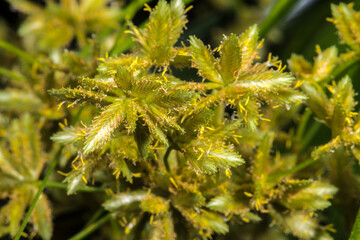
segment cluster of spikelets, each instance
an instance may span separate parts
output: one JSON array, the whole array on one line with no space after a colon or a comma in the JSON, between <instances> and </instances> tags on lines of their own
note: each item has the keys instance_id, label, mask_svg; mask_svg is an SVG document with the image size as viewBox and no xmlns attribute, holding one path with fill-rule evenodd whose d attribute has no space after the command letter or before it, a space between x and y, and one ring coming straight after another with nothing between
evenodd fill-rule
<instances>
[{"instance_id":1,"label":"cluster of spikelets","mask_svg":"<svg viewBox=\"0 0 360 240\"><path fill-rule=\"evenodd\" d=\"M266 61L260 61L259 51L262 46L256 25L241 34L225 36L220 46L213 50L193 35L187 43L176 44L187 23L185 6L181 0L166 1L160 0L154 10L146 5L145 10L150 12L149 22L142 30L130 23L128 32L138 44L130 53L115 57L98 58L98 63L85 64L75 53L65 53L66 64L75 66L70 75L81 73L82 77L75 79L67 74L68 86L54 88L48 91L60 100L59 111L65 106L94 105L99 110L91 124L62 125L62 130L51 137L55 142L66 146L63 156L65 163L72 168L64 173L69 195L92 182L105 187L108 197L102 205L119 223L123 239L205 239L230 232L232 227L261 224L276 225L263 231L265 235L280 236L291 234L302 239L332 239L329 233L335 230L328 224L320 223L321 211L331 205L330 200L342 185L331 172L341 159L344 166L360 156L360 120L356 119L354 95L350 78L335 79L347 66L360 57L359 13L353 10L351 5L332 6L334 21L342 40L353 49L339 56L335 46L325 50L317 49L318 56L313 64L294 54L288 63L294 76L286 72L282 63L270 55ZM0 235L15 235L24 212L36 192L38 179L45 161L39 137L40 126L36 125L28 114L20 119L9 123L10 129L0 146L0 197L11 199L0 211ZM332 129L332 140L308 154L301 142L305 125L312 112L321 123ZM22 103L30 103L35 111L39 111L42 119L61 118L63 113L56 113L47 95L39 90L22 96L17 90L3 95L10 104L18 97L20 110ZM47 198L43 193L31 217L35 231L45 239L51 239L51 215ZM316 162L329 162L330 175L301 173L301 169ZM200 82L178 78L173 73L175 68L194 68L204 80ZM57 44L62 45L75 35L79 40L96 26L68 31L73 34ZM284 127L292 120L298 118L306 107L295 135ZM26 12L32 15L23 27L23 32L39 31L30 27L38 12ZM345 166L342 173L355 184L360 181ZM43 60L44 66L57 70L56 65ZM84 0L76 9L87 9ZM252 229L246 229L244 235L253 236ZM110 18L104 5L102 11ZM89 26L82 21L79 26ZM28 64L36 64L29 59ZM44 16L41 23L46 24Z\"/></svg>"}]
</instances>

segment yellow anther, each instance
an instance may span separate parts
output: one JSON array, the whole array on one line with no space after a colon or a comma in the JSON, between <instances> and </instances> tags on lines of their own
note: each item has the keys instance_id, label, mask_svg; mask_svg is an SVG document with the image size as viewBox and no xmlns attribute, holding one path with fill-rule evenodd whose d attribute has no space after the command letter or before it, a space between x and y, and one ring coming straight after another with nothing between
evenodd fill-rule
<instances>
[{"instance_id":1,"label":"yellow anther","mask_svg":"<svg viewBox=\"0 0 360 240\"><path fill-rule=\"evenodd\" d=\"M88 127L81 121L80 120L81 125L86 128Z\"/></svg>"},{"instance_id":2,"label":"yellow anther","mask_svg":"<svg viewBox=\"0 0 360 240\"><path fill-rule=\"evenodd\" d=\"M71 108L73 106L75 106L73 105L77 102L75 100L74 102L68 105L67 108Z\"/></svg>"},{"instance_id":3,"label":"yellow anther","mask_svg":"<svg viewBox=\"0 0 360 240\"><path fill-rule=\"evenodd\" d=\"M207 151L207 153L209 153L212 147L212 143L211 143Z\"/></svg>"},{"instance_id":4,"label":"yellow anther","mask_svg":"<svg viewBox=\"0 0 360 240\"><path fill-rule=\"evenodd\" d=\"M141 173L133 173L132 176L136 178L140 178L141 177Z\"/></svg>"},{"instance_id":5,"label":"yellow anther","mask_svg":"<svg viewBox=\"0 0 360 240\"><path fill-rule=\"evenodd\" d=\"M185 9L185 13L186 13L192 9L194 7L191 5Z\"/></svg>"},{"instance_id":6,"label":"yellow anther","mask_svg":"<svg viewBox=\"0 0 360 240\"><path fill-rule=\"evenodd\" d=\"M84 175L83 174L82 179L86 185L88 182Z\"/></svg>"},{"instance_id":7,"label":"yellow anther","mask_svg":"<svg viewBox=\"0 0 360 240\"><path fill-rule=\"evenodd\" d=\"M175 180L171 177L169 178L171 182L175 187L176 188L178 188L178 186L175 181Z\"/></svg>"},{"instance_id":8,"label":"yellow anther","mask_svg":"<svg viewBox=\"0 0 360 240\"><path fill-rule=\"evenodd\" d=\"M245 103L245 106L248 104L249 100L249 95Z\"/></svg>"},{"instance_id":9,"label":"yellow anther","mask_svg":"<svg viewBox=\"0 0 360 240\"><path fill-rule=\"evenodd\" d=\"M301 81L299 79L294 87L295 88L301 87L304 81Z\"/></svg>"},{"instance_id":10,"label":"yellow anther","mask_svg":"<svg viewBox=\"0 0 360 240\"><path fill-rule=\"evenodd\" d=\"M138 57L137 56L130 66L130 68L132 68L136 65L138 61Z\"/></svg>"},{"instance_id":11,"label":"yellow anther","mask_svg":"<svg viewBox=\"0 0 360 240\"><path fill-rule=\"evenodd\" d=\"M326 86L331 93L334 94L335 92L334 88L331 86L328 85Z\"/></svg>"},{"instance_id":12,"label":"yellow anther","mask_svg":"<svg viewBox=\"0 0 360 240\"><path fill-rule=\"evenodd\" d=\"M72 161L73 165L79 158L79 156L76 156L74 160Z\"/></svg>"},{"instance_id":13,"label":"yellow anther","mask_svg":"<svg viewBox=\"0 0 360 240\"><path fill-rule=\"evenodd\" d=\"M27 233L23 232L22 231L21 236L22 236L26 238L28 238L29 235Z\"/></svg>"},{"instance_id":14,"label":"yellow anther","mask_svg":"<svg viewBox=\"0 0 360 240\"><path fill-rule=\"evenodd\" d=\"M230 169L226 169L225 171L225 175L229 178L231 178L232 173Z\"/></svg>"},{"instance_id":15,"label":"yellow anther","mask_svg":"<svg viewBox=\"0 0 360 240\"><path fill-rule=\"evenodd\" d=\"M228 102L233 105L235 105L235 99L229 99Z\"/></svg>"},{"instance_id":16,"label":"yellow anther","mask_svg":"<svg viewBox=\"0 0 360 240\"><path fill-rule=\"evenodd\" d=\"M247 111L246 110L242 105L240 102L239 105L241 112L243 111Z\"/></svg>"},{"instance_id":17,"label":"yellow anther","mask_svg":"<svg viewBox=\"0 0 360 240\"><path fill-rule=\"evenodd\" d=\"M61 129L64 130L65 127L63 123L60 123L58 124Z\"/></svg>"},{"instance_id":18,"label":"yellow anther","mask_svg":"<svg viewBox=\"0 0 360 240\"><path fill-rule=\"evenodd\" d=\"M147 4L145 2L144 6L145 6L143 10L146 11L151 12L151 7Z\"/></svg>"},{"instance_id":19,"label":"yellow anther","mask_svg":"<svg viewBox=\"0 0 360 240\"><path fill-rule=\"evenodd\" d=\"M254 195L248 192L244 192L244 195L248 197L252 197Z\"/></svg>"},{"instance_id":20,"label":"yellow anther","mask_svg":"<svg viewBox=\"0 0 360 240\"><path fill-rule=\"evenodd\" d=\"M64 100L63 102L62 102L59 104L58 105L57 111L60 110L60 109L65 102Z\"/></svg>"},{"instance_id":21,"label":"yellow anther","mask_svg":"<svg viewBox=\"0 0 360 240\"><path fill-rule=\"evenodd\" d=\"M337 231L333 228L333 224L329 224L324 227L329 231L332 232L336 233L335 232Z\"/></svg>"},{"instance_id":22,"label":"yellow anther","mask_svg":"<svg viewBox=\"0 0 360 240\"><path fill-rule=\"evenodd\" d=\"M66 177L70 175L70 173L65 173L61 171L58 170L57 173Z\"/></svg>"},{"instance_id":23,"label":"yellow anther","mask_svg":"<svg viewBox=\"0 0 360 240\"><path fill-rule=\"evenodd\" d=\"M199 132L200 132L200 134L201 136L204 132L205 129L202 125Z\"/></svg>"},{"instance_id":24,"label":"yellow anther","mask_svg":"<svg viewBox=\"0 0 360 240\"><path fill-rule=\"evenodd\" d=\"M79 170L78 169L73 163L72 166L75 170Z\"/></svg>"},{"instance_id":25,"label":"yellow anther","mask_svg":"<svg viewBox=\"0 0 360 240\"><path fill-rule=\"evenodd\" d=\"M259 48L262 48L264 43L264 39L262 39L258 45Z\"/></svg>"},{"instance_id":26,"label":"yellow anther","mask_svg":"<svg viewBox=\"0 0 360 240\"><path fill-rule=\"evenodd\" d=\"M129 225L127 226L126 226L125 230L125 234L128 235L130 233L131 229Z\"/></svg>"},{"instance_id":27,"label":"yellow anther","mask_svg":"<svg viewBox=\"0 0 360 240\"><path fill-rule=\"evenodd\" d=\"M248 218L244 217L242 217L242 220L247 223L251 222L250 221Z\"/></svg>"},{"instance_id":28,"label":"yellow anther","mask_svg":"<svg viewBox=\"0 0 360 240\"><path fill-rule=\"evenodd\" d=\"M336 23L335 19L331 18L326 18L326 21L330 22L335 24Z\"/></svg>"}]
</instances>

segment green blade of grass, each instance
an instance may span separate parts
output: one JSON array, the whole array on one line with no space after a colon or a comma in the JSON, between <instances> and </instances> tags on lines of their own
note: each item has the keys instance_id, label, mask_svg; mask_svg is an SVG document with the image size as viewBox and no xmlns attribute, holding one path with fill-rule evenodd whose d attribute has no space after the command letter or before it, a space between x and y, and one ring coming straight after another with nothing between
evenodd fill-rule
<instances>
[{"instance_id":1,"label":"green blade of grass","mask_svg":"<svg viewBox=\"0 0 360 240\"><path fill-rule=\"evenodd\" d=\"M25 228L34 209L38 200L40 197L43 191L50 176L58 162L62 153L62 151L64 148L64 146L61 146L57 152L49 167L49 168L34 198L26 214L18 231L14 239L15 240L19 240L21 236L21 235Z\"/></svg>"},{"instance_id":2,"label":"green blade of grass","mask_svg":"<svg viewBox=\"0 0 360 240\"><path fill-rule=\"evenodd\" d=\"M18 56L22 59L30 63L33 63L35 60L35 58L29 54L13 45L5 41L0 40L0 48L1 48L10 52Z\"/></svg>"},{"instance_id":3,"label":"green blade of grass","mask_svg":"<svg viewBox=\"0 0 360 240\"><path fill-rule=\"evenodd\" d=\"M288 170L284 171L280 173L274 174L269 176L268 179L270 181L274 180L279 178L288 176L299 171L316 162L318 161L311 158L312 159L309 159Z\"/></svg>"},{"instance_id":4,"label":"green blade of grass","mask_svg":"<svg viewBox=\"0 0 360 240\"><path fill-rule=\"evenodd\" d=\"M299 0L278 0L273 6L270 11L260 25L259 30L259 35L263 37L269 30L285 16L288 14L293 7L298 1Z\"/></svg>"},{"instance_id":5,"label":"green blade of grass","mask_svg":"<svg viewBox=\"0 0 360 240\"><path fill-rule=\"evenodd\" d=\"M89 225L77 234L68 240L79 240L83 239L93 232L105 223L111 219L111 214L109 213L94 223Z\"/></svg>"},{"instance_id":6,"label":"green blade of grass","mask_svg":"<svg viewBox=\"0 0 360 240\"><path fill-rule=\"evenodd\" d=\"M359 210L357 215L356 220L353 227L349 240L359 240L360 238L360 210Z\"/></svg>"}]
</instances>

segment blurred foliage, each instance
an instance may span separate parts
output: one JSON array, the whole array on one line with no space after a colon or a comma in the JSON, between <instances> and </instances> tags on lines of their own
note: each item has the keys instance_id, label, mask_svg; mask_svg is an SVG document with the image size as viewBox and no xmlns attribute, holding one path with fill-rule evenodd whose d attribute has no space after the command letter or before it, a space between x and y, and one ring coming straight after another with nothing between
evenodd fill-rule
<instances>
[{"instance_id":1,"label":"blurred foliage","mask_svg":"<svg viewBox=\"0 0 360 240\"><path fill-rule=\"evenodd\" d=\"M353 229L360 198L360 121L357 104L360 85L356 83L360 56L360 13L358 3L311 1L307 3L317 11L301 6L305 1L222 1L193 1L193 8L188 5L192 1L172 0L146 1L65 0L53 1L8 0L8 4L21 15L19 23L6 24L7 18L0 22L0 168L0 238L59 239L245 239L348 239L358 239L358 229ZM298 20L306 17L307 32L293 32Z\"/></svg>"}]
</instances>

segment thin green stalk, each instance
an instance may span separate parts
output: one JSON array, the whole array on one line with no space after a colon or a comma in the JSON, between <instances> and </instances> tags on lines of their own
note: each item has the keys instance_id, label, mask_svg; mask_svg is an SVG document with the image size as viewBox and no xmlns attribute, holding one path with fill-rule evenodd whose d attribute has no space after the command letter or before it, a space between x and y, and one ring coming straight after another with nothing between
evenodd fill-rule
<instances>
[{"instance_id":1,"label":"thin green stalk","mask_svg":"<svg viewBox=\"0 0 360 240\"><path fill-rule=\"evenodd\" d=\"M143 7L146 3L150 2L150 0L135 0L128 4L124 10L120 13L119 19L121 20L126 19L124 20L129 20L133 18L133 17L139 9Z\"/></svg>"},{"instance_id":2,"label":"thin green stalk","mask_svg":"<svg viewBox=\"0 0 360 240\"><path fill-rule=\"evenodd\" d=\"M284 171L283 172L271 175L268 178L268 180L271 181L275 180L279 178L288 176L299 171L316 162L318 160L311 159L309 159L303 162L291 169Z\"/></svg>"},{"instance_id":3,"label":"thin green stalk","mask_svg":"<svg viewBox=\"0 0 360 240\"><path fill-rule=\"evenodd\" d=\"M314 122L310 128L307 132L303 139L301 141L301 148L300 150L306 149L310 143L313 138L316 134L320 128L321 127L321 123L317 122Z\"/></svg>"},{"instance_id":4,"label":"thin green stalk","mask_svg":"<svg viewBox=\"0 0 360 240\"><path fill-rule=\"evenodd\" d=\"M50 164L49 168L45 175L44 179L42 180L38 190L26 214L16 235L14 239L15 240L19 240L21 236L21 235L25 228L35 207L37 202L41 195L45 187L48 183L48 180L50 176L55 168L59 160L61 155L64 148L64 146L61 146L57 152L54 158ZM80 107L77 113L72 121L72 125L75 125L79 118L84 107ZM48 185L52 185L60 188L59 184L51 183ZM87 192L90 189L86 189ZM64 187L62 186L61 186L62 189Z\"/></svg>"},{"instance_id":5,"label":"thin green stalk","mask_svg":"<svg viewBox=\"0 0 360 240\"><path fill-rule=\"evenodd\" d=\"M150 1L151 0L136 0L138 1L133 1L129 4L127 6L121 13L119 17L120 21L132 19L138 10L146 3ZM121 28L120 28L114 44L112 48L109 52L110 56L112 56L123 52L124 50L122 49L128 49L129 47L127 46L124 48L123 43L124 45L124 31L126 30L127 26L126 24L123 24ZM131 40L131 37L127 39Z\"/></svg>"},{"instance_id":6,"label":"thin green stalk","mask_svg":"<svg viewBox=\"0 0 360 240\"><path fill-rule=\"evenodd\" d=\"M97 187L85 186L84 187L80 187L77 191L84 192L92 193L93 192L105 192L105 189ZM68 185L63 183L49 181L44 185L47 187L51 188L55 188L67 190ZM36 180L35 184L40 186L41 185L43 181L39 181L41 180L37 181Z\"/></svg>"},{"instance_id":7,"label":"thin green stalk","mask_svg":"<svg viewBox=\"0 0 360 240\"><path fill-rule=\"evenodd\" d=\"M85 225L85 227L87 227L94 223L105 211L102 207L98 209L88 221Z\"/></svg>"},{"instance_id":8,"label":"thin green stalk","mask_svg":"<svg viewBox=\"0 0 360 240\"><path fill-rule=\"evenodd\" d=\"M77 234L68 240L79 240L83 239L96 230L105 223L111 219L111 214L109 213L99 220L92 224L88 226L81 231Z\"/></svg>"},{"instance_id":9,"label":"thin green stalk","mask_svg":"<svg viewBox=\"0 0 360 240\"><path fill-rule=\"evenodd\" d=\"M310 108L306 108L305 111L305 112L302 116L298 127L297 130L295 137L298 142L300 142L304 134L306 127L311 116L312 112Z\"/></svg>"},{"instance_id":10,"label":"thin green stalk","mask_svg":"<svg viewBox=\"0 0 360 240\"><path fill-rule=\"evenodd\" d=\"M73 119L72 118L71 125L75 125L78 121L82 112L84 108L84 106L80 106L80 107L77 112Z\"/></svg>"},{"instance_id":11,"label":"thin green stalk","mask_svg":"<svg viewBox=\"0 0 360 240\"><path fill-rule=\"evenodd\" d=\"M0 67L0 75L2 75L8 77L8 78L16 80L23 83L24 81L25 83L25 77L20 74L9 70L5 68Z\"/></svg>"},{"instance_id":12,"label":"thin green stalk","mask_svg":"<svg viewBox=\"0 0 360 240\"><path fill-rule=\"evenodd\" d=\"M349 240L359 240L360 238L360 209L359 209L356 219L356 220L353 227Z\"/></svg>"},{"instance_id":13,"label":"thin green stalk","mask_svg":"<svg viewBox=\"0 0 360 240\"><path fill-rule=\"evenodd\" d=\"M49 168L34 198L26 214L18 231L14 239L15 240L19 240L21 236L21 235L24 230L35 207L37 202L43 191L50 176L58 162L62 153L64 146L61 146L57 152L49 167Z\"/></svg>"},{"instance_id":14,"label":"thin green stalk","mask_svg":"<svg viewBox=\"0 0 360 240\"><path fill-rule=\"evenodd\" d=\"M265 36L267 32L285 16L286 16L293 7L298 1L299 0L278 0L273 6L270 11L260 25L259 30L259 35L263 37L264 36Z\"/></svg>"},{"instance_id":15,"label":"thin green stalk","mask_svg":"<svg viewBox=\"0 0 360 240\"><path fill-rule=\"evenodd\" d=\"M340 65L339 65L333 70L332 74L335 78L336 77L340 75L346 70L352 66L356 64L360 61L360 54L358 54L353 58L352 58L349 60Z\"/></svg>"},{"instance_id":16,"label":"thin green stalk","mask_svg":"<svg viewBox=\"0 0 360 240\"><path fill-rule=\"evenodd\" d=\"M5 41L0 40L0 48L2 48L8 51L13 53L26 61L30 63L33 63L35 60L35 58L29 54L22 50L9 43Z\"/></svg>"}]
</instances>

